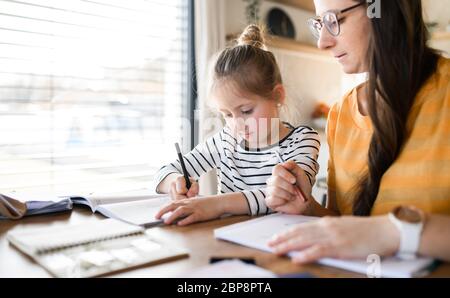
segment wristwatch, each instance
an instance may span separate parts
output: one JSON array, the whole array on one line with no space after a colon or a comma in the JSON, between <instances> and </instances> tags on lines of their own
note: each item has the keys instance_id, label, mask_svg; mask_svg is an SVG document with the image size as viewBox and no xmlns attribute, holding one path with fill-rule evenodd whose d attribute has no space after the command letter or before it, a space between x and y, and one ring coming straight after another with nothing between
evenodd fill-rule
<instances>
[{"instance_id":1,"label":"wristwatch","mask_svg":"<svg viewBox=\"0 0 450 298\"><path fill-rule=\"evenodd\" d=\"M412 206L398 206L388 215L390 220L397 228L400 234L400 243L399 248L397 255L400 259L409 260L416 258L419 247L421 235L423 228L425 220L425 213L421 210Z\"/></svg>"}]
</instances>

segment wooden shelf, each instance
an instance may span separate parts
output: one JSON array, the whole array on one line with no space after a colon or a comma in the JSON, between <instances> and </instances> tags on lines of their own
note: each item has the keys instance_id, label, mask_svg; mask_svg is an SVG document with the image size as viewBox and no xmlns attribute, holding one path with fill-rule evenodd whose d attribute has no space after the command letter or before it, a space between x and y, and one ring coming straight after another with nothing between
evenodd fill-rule
<instances>
[{"instance_id":1,"label":"wooden shelf","mask_svg":"<svg viewBox=\"0 0 450 298\"><path fill-rule=\"evenodd\" d=\"M314 0L270 0L270 1L279 3L291 6L308 11L313 12L315 11L315 7L313 1Z\"/></svg>"},{"instance_id":2,"label":"wooden shelf","mask_svg":"<svg viewBox=\"0 0 450 298\"><path fill-rule=\"evenodd\" d=\"M311 54L327 58L332 58L331 54L327 51L321 50L315 46L303 43L292 39L280 37L272 35L266 38L267 46L275 48L288 50L297 52Z\"/></svg>"},{"instance_id":3,"label":"wooden shelf","mask_svg":"<svg viewBox=\"0 0 450 298\"><path fill-rule=\"evenodd\" d=\"M437 32L433 32L431 36L432 40L450 40L450 32L444 31L435 31Z\"/></svg>"},{"instance_id":4,"label":"wooden shelf","mask_svg":"<svg viewBox=\"0 0 450 298\"><path fill-rule=\"evenodd\" d=\"M317 47L312 45L303 43L292 39L281 37L273 35L268 35L270 36L266 36L266 45L270 48L285 50L291 51L296 53L302 55L302 54L311 58L317 58L322 60L326 60L335 61L330 52L318 49ZM226 38L229 43L237 38L238 34L228 34Z\"/></svg>"}]
</instances>

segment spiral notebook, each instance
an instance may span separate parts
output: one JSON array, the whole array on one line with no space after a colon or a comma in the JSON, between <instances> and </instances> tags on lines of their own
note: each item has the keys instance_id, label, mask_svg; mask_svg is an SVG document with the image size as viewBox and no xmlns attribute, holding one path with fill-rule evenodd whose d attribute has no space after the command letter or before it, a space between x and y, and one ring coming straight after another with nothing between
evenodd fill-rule
<instances>
[{"instance_id":1,"label":"spiral notebook","mask_svg":"<svg viewBox=\"0 0 450 298\"><path fill-rule=\"evenodd\" d=\"M113 219L106 219L76 225L14 230L7 233L7 238L10 243L31 257L55 277L90 277L102 275L144 265L144 264L153 265L189 256L186 250L176 247L172 247L165 243L148 235L142 227L132 225Z\"/></svg>"}]
</instances>

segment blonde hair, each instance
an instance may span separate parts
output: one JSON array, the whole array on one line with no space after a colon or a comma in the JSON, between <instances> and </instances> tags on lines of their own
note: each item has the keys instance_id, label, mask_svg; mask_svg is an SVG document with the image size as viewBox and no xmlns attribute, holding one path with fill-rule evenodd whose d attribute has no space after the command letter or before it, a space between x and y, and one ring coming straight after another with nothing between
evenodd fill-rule
<instances>
[{"instance_id":1,"label":"blonde hair","mask_svg":"<svg viewBox=\"0 0 450 298\"><path fill-rule=\"evenodd\" d=\"M277 84L282 84L282 80L279 68L274 55L266 48L263 30L257 25L252 24L247 26L237 40L237 44L227 48L220 53L215 64L213 76L212 89L220 82L225 81L234 83L242 91L258 95L265 98L269 98Z\"/></svg>"}]
</instances>

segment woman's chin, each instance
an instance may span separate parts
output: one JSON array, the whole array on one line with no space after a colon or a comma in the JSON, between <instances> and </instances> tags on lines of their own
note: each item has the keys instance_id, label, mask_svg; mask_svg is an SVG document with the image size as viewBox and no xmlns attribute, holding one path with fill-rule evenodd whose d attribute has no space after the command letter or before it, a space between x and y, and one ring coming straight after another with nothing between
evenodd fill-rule
<instances>
[{"instance_id":1,"label":"woman's chin","mask_svg":"<svg viewBox=\"0 0 450 298\"><path fill-rule=\"evenodd\" d=\"M346 61L344 62L340 62L343 72L345 72L347 74L357 74L364 73L368 71L366 68L361 66L362 65L357 65L349 63Z\"/></svg>"},{"instance_id":2,"label":"woman's chin","mask_svg":"<svg viewBox=\"0 0 450 298\"><path fill-rule=\"evenodd\" d=\"M346 74L354 74L358 73L357 69L359 69L353 65L348 64L344 63L341 63L342 69Z\"/></svg>"}]
</instances>

